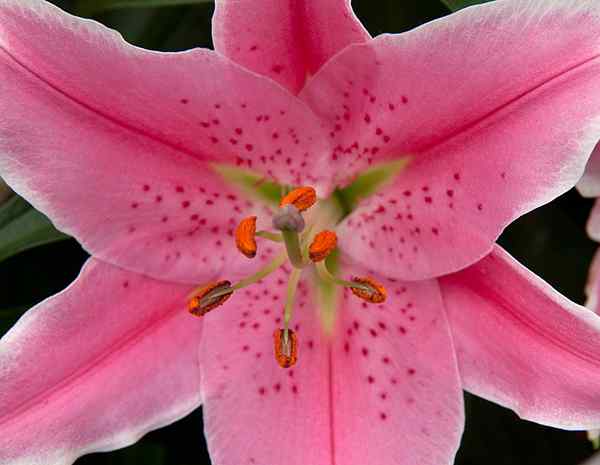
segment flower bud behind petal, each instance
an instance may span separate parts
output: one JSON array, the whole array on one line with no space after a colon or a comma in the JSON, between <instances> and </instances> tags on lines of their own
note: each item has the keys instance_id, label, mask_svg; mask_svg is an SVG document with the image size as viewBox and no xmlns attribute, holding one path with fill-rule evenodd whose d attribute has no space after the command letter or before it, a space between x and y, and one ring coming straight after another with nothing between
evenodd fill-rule
<instances>
[{"instance_id":1,"label":"flower bud behind petal","mask_svg":"<svg viewBox=\"0 0 600 465\"><path fill-rule=\"evenodd\" d=\"M361 284L369 288L369 290L357 288L350 288L351 292L358 297L368 302L373 303L382 303L386 300L387 294L386 290L383 285L379 284L373 279L369 277L361 278L356 277L351 280L356 283Z\"/></svg>"},{"instance_id":2,"label":"flower bud behind petal","mask_svg":"<svg viewBox=\"0 0 600 465\"><path fill-rule=\"evenodd\" d=\"M309 208L315 203L317 198L315 189L311 187L307 186L303 186L295 189L290 192L281 199L280 203L280 207L290 204L294 205L298 210L302 212Z\"/></svg>"},{"instance_id":3,"label":"flower bud behind petal","mask_svg":"<svg viewBox=\"0 0 600 465\"><path fill-rule=\"evenodd\" d=\"M337 236L335 232L327 230L325 230L318 233L314 238L309 248L309 256L312 262L317 262L324 260L337 246Z\"/></svg>"},{"instance_id":4,"label":"flower bud behind petal","mask_svg":"<svg viewBox=\"0 0 600 465\"><path fill-rule=\"evenodd\" d=\"M232 295L233 291L213 298L211 298L211 294L215 294L217 292L229 288L232 282L224 280L215 283L211 283L197 291L195 295L188 301L188 311L195 316L202 316L217 307L221 305Z\"/></svg>"},{"instance_id":5,"label":"flower bud behind petal","mask_svg":"<svg viewBox=\"0 0 600 465\"><path fill-rule=\"evenodd\" d=\"M257 246L255 238L256 230L256 224L257 216L251 216L242 220L237 227L235 233L235 239L238 250L248 258L253 258L256 256Z\"/></svg>"},{"instance_id":6,"label":"flower bud behind petal","mask_svg":"<svg viewBox=\"0 0 600 465\"><path fill-rule=\"evenodd\" d=\"M294 365L297 361L298 356L297 353L297 336L292 329L288 329L288 336L287 345L284 337L285 329L278 329L273 332L274 342L275 357L279 365L283 368L288 368Z\"/></svg>"}]
</instances>

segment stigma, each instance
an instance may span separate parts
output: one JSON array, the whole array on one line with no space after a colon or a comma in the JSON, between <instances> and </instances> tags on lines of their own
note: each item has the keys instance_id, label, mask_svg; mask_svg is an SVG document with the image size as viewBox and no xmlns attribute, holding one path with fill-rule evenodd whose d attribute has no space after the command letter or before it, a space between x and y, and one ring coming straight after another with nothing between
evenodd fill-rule
<instances>
[{"instance_id":1,"label":"stigma","mask_svg":"<svg viewBox=\"0 0 600 465\"><path fill-rule=\"evenodd\" d=\"M272 217L272 226L275 231L257 231L257 216L244 217L235 230L235 248L248 259L256 258L258 245L257 238L273 241L284 245L283 251L269 263L250 276L232 285L230 281L224 280L203 285L193 291L188 303L188 310L193 315L203 317L209 312L222 305L238 290L257 283L288 262L293 267L289 275L285 302L282 309L283 319L283 328L276 329L273 334L274 359L283 368L289 368L298 362L298 336L290 327L293 317L295 294L303 273L306 269L314 268L316 280L337 286L349 288L353 295L371 304L380 304L386 300L387 294L384 286L370 277L354 277L350 280L341 279L330 272L328 264L338 244L336 232L331 229L318 230L318 212L307 220L303 216L305 212L319 202L314 187L302 186L283 195ZM225 311L238 311L233 305Z\"/></svg>"}]
</instances>

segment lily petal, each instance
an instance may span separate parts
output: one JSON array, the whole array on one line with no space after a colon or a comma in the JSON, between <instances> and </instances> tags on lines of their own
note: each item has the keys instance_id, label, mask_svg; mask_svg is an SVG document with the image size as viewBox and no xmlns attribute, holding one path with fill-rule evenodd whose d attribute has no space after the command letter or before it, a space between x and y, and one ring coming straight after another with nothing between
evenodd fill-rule
<instances>
[{"instance_id":1,"label":"lily petal","mask_svg":"<svg viewBox=\"0 0 600 465\"><path fill-rule=\"evenodd\" d=\"M369 35L353 12L349 0L304 0L292 1L270 0L216 0L213 21L213 39L216 50L243 66L260 74L270 77L289 89L293 93L297 93L303 86L308 76L315 73L328 59L350 44L368 41Z\"/></svg>"},{"instance_id":2,"label":"lily petal","mask_svg":"<svg viewBox=\"0 0 600 465\"><path fill-rule=\"evenodd\" d=\"M595 313L600 313L600 306L599 308L600 300L600 249L597 249L590 266L588 273L588 277L585 289L587 298L585 306Z\"/></svg>"},{"instance_id":3,"label":"lily petal","mask_svg":"<svg viewBox=\"0 0 600 465\"><path fill-rule=\"evenodd\" d=\"M425 279L458 270L485 256L504 227L520 215L555 198L576 183L599 135L600 99L600 9L594 0L572 1L525 0L495 2L469 8L404 34L381 36L368 43L351 46L330 60L299 94L327 124L336 147L330 156L345 179L372 163L410 155L413 159L381 197L372 197L354 212L340 232L340 245L359 262L368 264L375 254L387 254L379 271L401 279Z\"/></svg>"},{"instance_id":4,"label":"lily petal","mask_svg":"<svg viewBox=\"0 0 600 465\"><path fill-rule=\"evenodd\" d=\"M595 148L587 163L584 174L578 183L577 188L584 197L600 197L600 143Z\"/></svg>"},{"instance_id":5,"label":"lily petal","mask_svg":"<svg viewBox=\"0 0 600 465\"><path fill-rule=\"evenodd\" d=\"M403 284L384 281L391 298L383 305L365 305L349 292L345 292L336 309L332 309L337 320L331 332L324 329L325 310L316 307L306 285L300 287L291 326L299 337L298 363L285 371L274 360L272 336L274 330L281 327L282 301L277 297L284 295L288 275L281 270L242 294L232 296L226 304L205 317L205 330L212 336L201 341L201 358L206 436L213 461L222 465L243 464L330 464L359 465L367 463L406 465L417 463L428 465L450 464L457 449L463 424L462 395L452 344L436 281Z\"/></svg>"},{"instance_id":6,"label":"lily petal","mask_svg":"<svg viewBox=\"0 0 600 465\"><path fill-rule=\"evenodd\" d=\"M128 45L117 34L96 23L72 17L46 2L1 0L0 11L0 172L12 187L50 217L58 228L78 238L87 250L106 261L156 278L199 283L227 268L244 273L254 265L236 252L231 233L240 219L252 213L253 205L245 202L212 171L210 162L217 161L262 169L265 176L282 174L290 182L299 182L313 170L300 169L300 164L319 157L308 150L324 141L309 110L274 83L246 71L207 49L169 55L146 51Z\"/></svg>"},{"instance_id":7,"label":"lily petal","mask_svg":"<svg viewBox=\"0 0 600 465\"><path fill-rule=\"evenodd\" d=\"M69 288L32 308L0 341L0 462L7 465L38 464L68 465L85 453L115 449L131 444L148 431L170 423L186 415L200 404L200 386L197 349L202 325L185 311L185 295L190 289L186 286L163 283L90 259L79 277Z\"/></svg>"},{"instance_id":8,"label":"lily petal","mask_svg":"<svg viewBox=\"0 0 600 465\"><path fill-rule=\"evenodd\" d=\"M592 209L589 216L586 227L586 231L591 238L596 241L600 241L600 201L596 200Z\"/></svg>"},{"instance_id":9,"label":"lily petal","mask_svg":"<svg viewBox=\"0 0 600 465\"><path fill-rule=\"evenodd\" d=\"M597 407L600 401L600 317L589 310L571 302L517 262L499 247L495 247L492 253L474 265L460 272L439 279L454 338L464 388L475 394L512 409L523 418L547 425L568 429L591 429L600 427L600 414Z\"/></svg>"}]
</instances>

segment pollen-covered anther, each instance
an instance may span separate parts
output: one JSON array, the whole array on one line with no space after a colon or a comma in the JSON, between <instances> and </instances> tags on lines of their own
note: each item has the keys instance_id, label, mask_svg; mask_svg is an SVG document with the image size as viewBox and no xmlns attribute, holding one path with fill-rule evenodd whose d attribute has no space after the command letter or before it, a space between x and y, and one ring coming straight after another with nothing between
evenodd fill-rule
<instances>
[{"instance_id":1,"label":"pollen-covered anther","mask_svg":"<svg viewBox=\"0 0 600 465\"><path fill-rule=\"evenodd\" d=\"M188 311L195 316L202 316L217 307L223 304L232 294L234 290L227 291L231 286L231 282L224 280L215 283L211 283L197 291L193 297L188 301Z\"/></svg>"},{"instance_id":2,"label":"pollen-covered anther","mask_svg":"<svg viewBox=\"0 0 600 465\"><path fill-rule=\"evenodd\" d=\"M386 300L387 294L386 290L383 285L380 284L370 277L360 278L356 277L352 279L353 282L361 285L361 287L351 287L350 289L353 294L366 301L372 303L382 303Z\"/></svg>"},{"instance_id":3,"label":"pollen-covered anther","mask_svg":"<svg viewBox=\"0 0 600 465\"><path fill-rule=\"evenodd\" d=\"M325 230L318 233L314 238L309 248L309 256L312 262L317 262L321 261L329 256L332 251L337 247L337 236L335 232L329 230Z\"/></svg>"},{"instance_id":4,"label":"pollen-covered anther","mask_svg":"<svg viewBox=\"0 0 600 465\"><path fill-rule=\"evenodd\" d=\"M256 232L256 224L257 216L251 216L242 220L237 227L235 231L235 240L238 250L248 258L255 258L257 251L257 246L255 238Z\"/></svg>"},{"instance_id":5,"label":"pollen-covered anther","mask_svg":"<svg viewBox=\"0 0 600 465\"><path fill-rule=\"evenodd\" d=\"M304 211L312 206L316 202L317 198L315 189L311 187L307 186L303 186L295 189L290 192L281 199L280 203L280 207L290 204L295 206L300 212Z\"/></svg>"},{"instance_id":6,"label":"pollen-covered anther","mask_svg":"<svg viewBox=\"0 0 600 465\"><path fill-rule=\"evenodd\" d=\"M287 329L287 339L285 335L286 330L282 329L278 329L273 332L274 342L274 347L275 357L279 365L283 368L288 368L292 366L297 362L298 354L297 336L292 329Z\"/></svg>"}]
</instances>

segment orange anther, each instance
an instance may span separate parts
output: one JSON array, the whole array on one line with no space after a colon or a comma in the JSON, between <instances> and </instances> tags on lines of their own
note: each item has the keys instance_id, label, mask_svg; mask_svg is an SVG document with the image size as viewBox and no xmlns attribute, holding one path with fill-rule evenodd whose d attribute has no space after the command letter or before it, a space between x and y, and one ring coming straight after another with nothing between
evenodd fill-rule
<instances>
[{"instance_id":1,"label":"orange anther","mask_svg":"<svg viewBox=\"0 0 600 465\"><path fill-rule=\"evenodd\" d=\"M235 231L235 239L238 250L247 257L251 258L255 257L257 250L257 246L255 238L256 228L256 216L251 216L242 220L237 227Z\"/></svg>"},{"instance_id":2,"label":"orange anther","mask_svg":"<svg viewBox=\"0 0 600 465\"><path fill-rule=\"evenodd\" d=\"M222 294L217 294L217 292L226 290L231 286L231 282L225 280L214 283L211 283L197 291L188 303L188 311L195 316L202 316L217 307L221 305L232 295L233 291Z\"/></svg>"},{"instance_id":3,"label":"orange anther","mask_svg":"<svg viewBox=\"0 0 600 465\"><path fill-rule=\"evenodd\" d=\"M337 246L337 236L335 232L327 230L325 230L318 233L314 238L309 248L309 256L312 261L317 262L324 260Z\"/></svg>"},{"instance_id":4,"label":"orange anther","mask_svg":"<svg viewBox=\"0 0 600 465\"><path fill-rule=\"evenodd\" d=\"M358 297L371 303L382 303L386 300L387 294L386 290L383 285L378 283L370 277L366 277L364 278L353 278L352 281L356 283L361 284L369 288L369 290L360 288L356 288L352 287L350 289L352 293Z\"/></svg>"},{"instance_id":5,"label":"orange anther","mask_svg":"<svg viewBox=\"0 0 600 465\"><path fill-rule=\"evenodd\" d=\"M278 329L273 332L274 342L275 357L279 365L283 368L288 368L294 365L297 361L298 356L297 353L297 337L293 330L289 329L288 330L287 342L284 335L285 331L284 329Z\"/></svg>"},{"instance_id":6,"label":"orange anther","mask_svg":"<svg viewBox=\"0 0 600 465\"><path fill-rule=\"evenodd\" d=\"M280 208L288 204L291 204L296 207L299 211L303 211L309 208L315 203L317 198L315 189L311 187L307 186L303 186L295 189L290 192L281 199L280 204Z\"/></svg>"}]
</instances>

